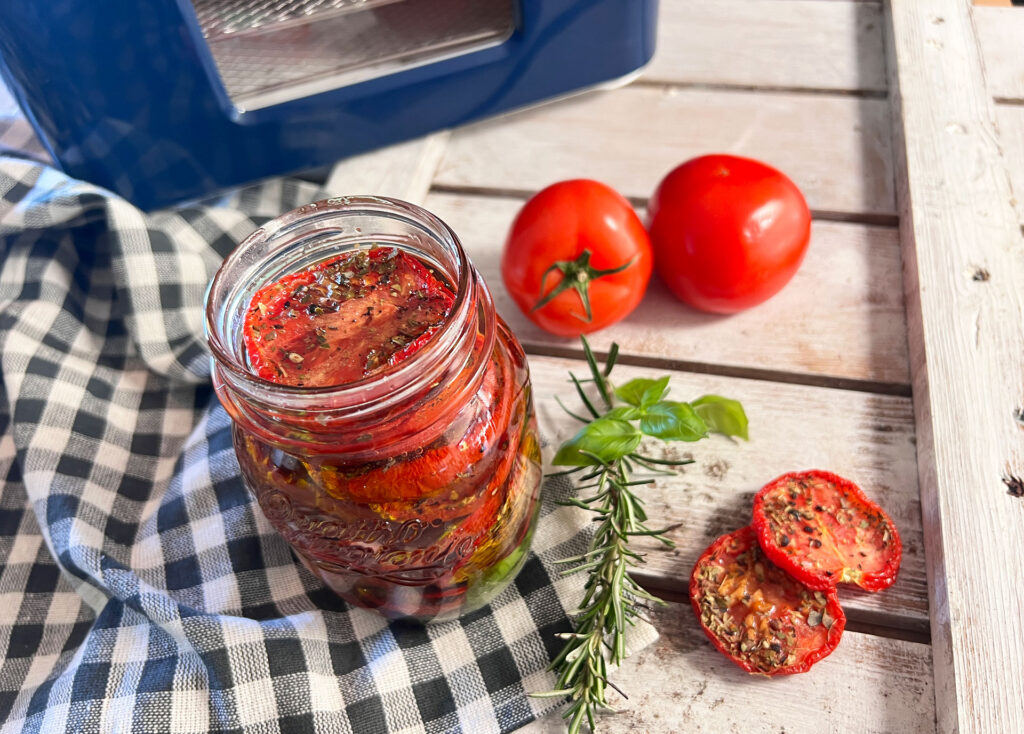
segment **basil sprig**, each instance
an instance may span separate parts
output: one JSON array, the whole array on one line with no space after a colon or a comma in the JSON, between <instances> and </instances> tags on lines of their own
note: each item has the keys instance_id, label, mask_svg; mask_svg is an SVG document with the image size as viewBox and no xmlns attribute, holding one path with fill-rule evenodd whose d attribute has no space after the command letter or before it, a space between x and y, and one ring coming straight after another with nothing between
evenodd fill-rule
<instances>
[{"instance_id":1,"label":"basil sprig","mask_svg":"<svg viewBox=\"0 0 1024 734\"><path fill-rule=\"evenodd\" d=\"M578 433L560 446L552 463L572 468L560 473L570 475L583 471L577 488L594 490L594 494L586 499L572 498L565 503L595 513L595 533L586 553L561 562L575 565L564 573L588 572L583 599L575 615L576 631L561 635L567 642L550 667L559 674L555 689L537 696L570 697L565 714L571 734L577 734L585 720L595 730L594 710L607 707L606 687L616 687L607 678L607 664L619 665L625 656L625 629L641 618L645 603L665 604L634 581L628 570L643 563L643 556L628 547L630 537L649 536L671 548L674 544L662 530L648 528L643 502L632 488L650 483L651 477L636 479L631 475L638 468L653 474L667 474L666 468L692 463L692 459L680 460L658 459L638 452L644 436L667 441L695 442L713 433L748 439L748 419L739 401L709 394L690 402L667 400L669 376L658 379L637 378L614 388L609 379L619 348L613 343L605 366L601 370L585 337L581 339L591 375L588 381L569 374L589 418L563 409L584 424ZM599 411L583 386L590 382L603 409Z\"/></svg>"},{"instance_id":2,"label":"basil sprig","mask_svg":"<svg viewBox=\"0 0 1024 734\"><path fill-rule=\"evenodd\" d=\"M633 455L644 435L667 441L695 442L713 433L748 439L748 419L739 401L715 395L705 395L689 403L663 399L668 392L669 375L659 379L635 378L609 392L606 374L596 371L594 381L602 380L609 399L604 413L598 414L588 397L585 402L592 410L593 419L586 422L577 434L561 445L552 462L558 466L596 466L611 463ZM614 407L611 394L626 404ZM582 395L582 381L573 380Z\"/></svg>"}]
</instances>

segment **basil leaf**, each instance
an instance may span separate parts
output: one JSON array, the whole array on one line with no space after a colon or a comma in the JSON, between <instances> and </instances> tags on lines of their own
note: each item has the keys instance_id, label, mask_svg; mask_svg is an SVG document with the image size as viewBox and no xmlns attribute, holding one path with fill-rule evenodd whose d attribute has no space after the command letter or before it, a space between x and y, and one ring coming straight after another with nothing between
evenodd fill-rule
<instances>
[{"instance_id":1,"label":"basil leaf","mask_svg":"<svg viewBox=\"0 0 1024 734\"><path fill-rule=\"evenodd\" d=\"M705 395L691 403L697 413L704 421L711 432L717 433L728 436L736 436L748 441L748 419L742 406L738 401L715 395Z\"/></svg>"},{"instance_id":2,"label":"basil leaf","mask_svg":"<svg viewBox=\"0 0 1024 734\"><path fill-rule=\"evenodd\" d=\"M644 434L668 441L674 440L691 442L699 440L707 436L708 431L707 426L691 405L685 402L661 401L648 408L641 420L640 429Z\"/></svg>"},{"instance_id":3,"label":"basil leaf","mask_svg":"<svg viewBox=\"0 0 1024 734\"><path fill-rule=\"evenodd\" d=\"M630 421L635 420L641 417L642 412L640 408L633 406L619 406L606 413L601 417L614 418L626 421Z\"/></svg>"},{"instance_id":4,"label":"basil leaf","mask_svg":"<svg viewBox=\"0 0 1024 734\"><path fill-rule=\"evenodd\" d=\"M603 417L591 422L572 438L561 445L553 460L553 465L564 466L580 466L595 465L599 463L595 456L605 463L609 463L625 456L634 450L641 440L641 433L633 424L617 418Z\"/></svg>"},{"instance_id":5,"label":"basil leaf","mask_svg":"<svg viewBox=\"0 0 1024 734\"><path fill-rule=\"evenodd\" d=\"M634 379L615 389L616 395L622 400L630 405L642 408L646 408L658 402L668 390L669 375L657 380L638 378Z\"/></svg>"}]
</instances>

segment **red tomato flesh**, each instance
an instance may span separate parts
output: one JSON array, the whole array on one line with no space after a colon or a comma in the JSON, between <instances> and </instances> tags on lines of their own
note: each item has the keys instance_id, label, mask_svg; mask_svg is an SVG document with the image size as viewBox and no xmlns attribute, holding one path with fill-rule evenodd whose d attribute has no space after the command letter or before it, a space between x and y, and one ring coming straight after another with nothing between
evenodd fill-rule
<instances>
[{"instance_id":1,"label":"red tomato flesh","mask_svg":"<svg viewBox=\"0 0 1024 734\"><path fill-rule=\"evenodd\" d=\"M337 463L330 459L325 463L310 462L310 473L318 485L334 497L376 503L380 514L391 519L432 518L437 515L449 516L463 514L484 502L477 489L488 477L503 483L516 452L498 450L501 444L509 445L517 437L504 435L513 426L522 426L523 415L511 416L512 410L526 411L525 403L513 400L515 393L508 384L513 380L512 365L499 354L493 369L486 370L481 386L473 398L472 410L465 410L448 429L448 434L462 437L455 447L443 438L405 455L352 465Z\"/></svg>"},{"instance_id":2,"label":"red tomato flesh","mask_svg":"<svg viewBox=\"0 0 1024 734\"><path fill-rule=\"evenodd\" d=\"M869 591L878 591L894 583L900 566L902 546L896 527L888 515L852 482L827 472L809 471L784 475L767 484L754 498L753 525L766 555L776 564L813 589L828 589L841 582L853 583Z\"/></svg>"},{"instance_id":3,"label":"red tomato flesh","mask_svg":"<svg viewBox=\"0 0 1024 734\"><path fill-rule=\"evenodd\" d=\"M732 661L747 672L771 676L804 672L838 646L845 624L845 618L834 589L825 592L811 590L770 562L759 548L753 528L747 527L716 539L698 560L691 575L690 588L691 601L702 627L715 646Z\"/></svg>"},{"instance_id":4,"label":"red tomato flesh","mask_svg":"<svg viewBox=\"0 0 1024 734\"><path fill-rule=\"evenodd\" d=\"M455 296L436 275L414 257L393 247L379 247L345 254L284 277L257 291L245 318L243 336L251 370L264 379L281 384L309 387L336 386L356 381L388 365L399 363L423 345L445 320Z\"/></svg>"}]
</instances>

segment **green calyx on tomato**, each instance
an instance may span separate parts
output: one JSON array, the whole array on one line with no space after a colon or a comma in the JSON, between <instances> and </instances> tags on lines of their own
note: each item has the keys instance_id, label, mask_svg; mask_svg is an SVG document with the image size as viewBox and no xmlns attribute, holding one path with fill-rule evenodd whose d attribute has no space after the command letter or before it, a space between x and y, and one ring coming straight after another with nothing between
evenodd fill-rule
<instances>
[{"instance_id":1,"label":"green calyx on tomato","mask_svg":"<svg viewBox=\"0 0 1024 734\"><path fill-rule=\"evenodd\" d=\"M795 274L804 257L810 237L811 217L806 201L795 183L781 172L759 161L730 155L706 155L685 162L669 173L659 184L648 205L648 227L658 274L676 297L694 307L708 312L733 313L758 305L780 291Z\"/></svg>"},{"instance_id":2,"label":"green calyx on tomato","mask_svg":"<svg viewBox=\"0 0 1024 734\"><path fill-rule=\"evenodd\" d=\"M592 254L589 249L585 249L576 259L571 261L565 260L552 263L542 276L542 285L541 296L531 311L539 310L556 297L570 288L576 290L585 309L585 321L590 322L594 320L589 293L591 283L601 278L622 272L635 262L636 255L618 267L600 270L590 265ZM562 273L562 279L544 295L543 285L548 275L556 270Z\"/></svg>"},{"instance_id":3,"label":"green calyx on tomato","mask_svg":"<svg viewBox=\"0 0 1024 734\"><path fill-rule=\"evenodd\" d=\"M574 337L602 329L624 318L641 302L653 269L653 255L648 234L630 203L613 189L597 181L579 179L556 183L539 192L524 205L511 226L502 255L501 274L507 291L523 314L538 327L558 336ZM561 277L557 283L550 282L552 277Z\"/></svg>"}]
</instances>

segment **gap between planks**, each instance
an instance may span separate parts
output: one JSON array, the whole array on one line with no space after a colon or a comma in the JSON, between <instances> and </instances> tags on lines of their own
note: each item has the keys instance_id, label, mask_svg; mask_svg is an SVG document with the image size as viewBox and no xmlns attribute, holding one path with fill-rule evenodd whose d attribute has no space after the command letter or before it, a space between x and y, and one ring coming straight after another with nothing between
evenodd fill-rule
<instances>
[{"instance_id":1,"label":"gap between planks","mask_svg":"<svg viewBox=\"0 0 1024 734\"><path fill-rule=\"evenodd\" d=\"M641 77L630 83L630 86L657 89L664 91L683 90L763 93L772 94L799 94L811 96L850 97L864 99L887 99L887 92L880 90L819 88L815 87L715 82L688 82L666 81Z\"/></svg>"},{"instance_id":2,"label":"gap between planks","mask_svg":"<svg viewBox=\"0 0 1024 734\"><path fill-rule=\"evenodd\" d=\"M884 621L880 622L870 614L856 608L848 611L844 608L847 615L846 631L921 644L930 645L930 633L927 627L913 628L893 626ZM691 601L688 591L679 589L678 586L666 586L657 578L630 573L645 590L659 597L666 602L690 605ZM840 587L840 602L844 601L843 593L848 588Z\"/></svg>"},{"instance_id":3,"label":"gap between planks","mask_svg":"<svg viewBox=\"0 0 1024 734\"><path fill-rule=\"evenodd\" d=\"M620 352L616 364L663 369L689 373L748 379L786 384L835 389L891 396L911 397L911 389L908 384L883 382L788 372L683 360L649 355L640 356ZM585 356L581 347L560 347L552 345L524 344L524 350L530 355L584 360ZM602 362L607 356L607 351L595 349L594 353Z\"/></svg>"},{"instance_id":4,"label":"gap between planks","mask_svg":"<svg viewBox=\"0 0 1024 734\"><path fill-rule=\"evenodd\" d=\"M429 193L470 196L484 196L503 199L510 199L524 202L538 192L538 189L522 189L494 186L459 184L448 184L435 182L430 185ZM899 225L899 220L897 215L834 211L818 209L811 209L812 219L818 221L859 224L897 229ZM646 197L632 196L624 196L635 208L645 208L648 201Z\"/></svg>"}]
</instances>

